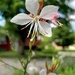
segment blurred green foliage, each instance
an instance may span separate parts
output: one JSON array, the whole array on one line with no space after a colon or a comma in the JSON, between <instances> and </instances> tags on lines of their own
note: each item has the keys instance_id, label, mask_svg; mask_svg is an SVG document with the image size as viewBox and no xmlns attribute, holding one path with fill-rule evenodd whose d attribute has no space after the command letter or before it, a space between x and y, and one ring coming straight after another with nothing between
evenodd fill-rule
<instances>
[{"instance_id":1,"label":"blurred green foliage","mask_svg":"<svg viewBox=\"0 0 75 75\"><path fill-rule=\"evenodd\" d=\"M49 54L54 53L52 54L57 53L57 50L53 48L52 43L52 39L49 37L50 38L46 37L42 37L41 41L37 48L43 52L44 53L49 53L47 54L51 53Z\"/></svg>"},{"instance_id":2,"label":"blurred green foliage","mask_svg":"<svg viewBox=\"0 0 75 75\"><path fill-rule=\"evenodd\" d=\"M23 75L23 73L21 71L15 70L14 69L13 75Z\"/></svg>"},{"instance_id":3,"label":"blurred green foliage","mask_svg":"<svg viewBox=\"0 0 75 75\"><path fill-rule=\"evenodd\" d=\"M5 50L1 49L0 50L0 57L6 57L11 58L9 57L13 58L17 57L17 53L15 51L5 52Z\"/></svg>"},{"instance_id":4,"label":"blurred green foliage","mask_svg":"<svg viewBox=\"0 0 75 75\"><path fill-rule=\"evenodd\" d=\"M65 60L64 63L63 62L57 70L58 74L61 75L75 75L75 58L71 57L67 57L63 60Z\"/></svg>"},{"instance_id":5,"label":"blurred green foliage","mask_svg":"<svg viewBox=\"0 0 75 75\"><path fill-rule=\"evenodd\" d=\"M66 65L68 64L62 66L60 70L59 71L60 74L63 75L75 75L75 64L73 63L74 64L70 64Z\"/></svg>"},{"instance_id":6,"label":"blurred green foliage","mask_svg":"<svg viewBox=\"0 0 75 75\"><path fill-rule=\"evenodd\" d=\"M75 38L75 32L74 32L69 24L66 23L61 27L58 26L57 28L53 29L53 34L52 39L57 45L62 46L64 47L62 48L67 47L70 45L74 44Z\"/></svg>"}]
</instances>

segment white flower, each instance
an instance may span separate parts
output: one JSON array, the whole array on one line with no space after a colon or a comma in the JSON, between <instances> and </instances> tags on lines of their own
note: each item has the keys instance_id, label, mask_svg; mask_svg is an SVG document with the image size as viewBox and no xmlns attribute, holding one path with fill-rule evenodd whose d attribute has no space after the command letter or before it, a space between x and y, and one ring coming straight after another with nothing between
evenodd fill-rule
<instances>
[{"instance_id":1,"label":"white flower","mask_svg":"<svg viewBox=\"0 0 75 75\"><path fill-rule=\"evenodd\" d=\"M43 69L41 70L39 75L47 75L47 74L46 69ZM54 73L50 73L48 75L57 75Z\"/></svg>"},{"instance_id":2,"label":"white flower","mask_svg":"<svg viewBox=\"0 0 75 75\"><path fill-rule=\"evenodd\" d=\"M27 66L26 70L29 75L34 75L34 74L39 72L38 68L32 63L29 63Z\"/></svg>"},{"instance_id":3,"label":"white flower","mask_svg":"<svg viewBox=\"0 0 75 75\"><path fill-rule=\"evenodd\" d=\"M50 25L45 21L42 21L45 20L49 20L53 19L53 18L56 14L58 10L58 7L53 5L49 5L44 7L41 11L39 15L36 13L38 13L39 5L38 0L26 0L25 4L26 6L26 8L30 13L31 14L33 15L31 16L24 13L20 13L16 15L16 16L11 19L11 22L21 25L26 25L26 27L30 25L31 25L30 28L28 36L29 36L32 29L33 27L33 35L37 33L38 32L44 35L45 36L50 37L52 34ZM42 18L43 20L41 20Z\"/></svg>"}]
</instances>

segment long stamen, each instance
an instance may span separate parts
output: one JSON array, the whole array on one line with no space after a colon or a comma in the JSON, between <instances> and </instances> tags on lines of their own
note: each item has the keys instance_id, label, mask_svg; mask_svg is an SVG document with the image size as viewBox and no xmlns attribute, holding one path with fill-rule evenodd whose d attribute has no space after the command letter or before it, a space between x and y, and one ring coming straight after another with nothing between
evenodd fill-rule
<instances>
[{"instance_id":1,"label":"long stamen","mask_svg":"<svg viewBox=\"0 0 75 75\"><path fill-rule=\"evenodd\" d=\"M35 23L32 23L28 33L27 38L30 36L31 31L34 24Z\"/></svg>"},{"instance_id":2,"label":"long stamen","mask_svg":"<svg viewBox=\"0 0 75 75\"><path fill-rule=\"evenodd\" d=\"M29 40L32 42L34 40L35 36L34 36Z\"/></svg>"},{"instance_id":3,"label":"long stamen","mask_svg":"<svg viewBox=\"0 0 75 75\"><path fill-rule=\"evenodd\" d=\"M22 30L28 27L32 22L32 21L28 23L25 27L21 28L21 30Z\"/></svg>"},{"instance_id":4,"label":"long stamen","mask_svg":"<svg viewBox=\"0 0 75 75\"><path fill-rule=\"evenodd\" d=\"M60 27L62 27L64 25L58 21L57 22Z\"/></svg>"},{"instance_id":5,"label":"long stamen","mask_svg":"<svg viewBox=\"0 0 75 75\"><path fill-rule=\"evenodd\" d=\"M32 35L30 41L33 41L35 37L35 26L33 29Z\"/></svg>"},{"instance_id":6,"label":"long stamen","mask_svg":"<svg viewBox=\"0 0 75 75\"><path fill-rule=\"evenodd\" d=\"M35 23L34 30L36 38L37 36L38 38L38 32L37 27L38 25L36 21Z\"/></svg>"},{"instance_id":7,"label":"long stamen","mask_svg":"<svg viewBox=\"0 0 75 75\"><path fill-rule=\"evenodd\" d=\"M33 29L32 37L36 36L35 35L35 26Z\"/></svg>"},{"instance_id":8,"label":"long stamen","mask_svg":"<svg viewBox=\"0 0 75 75\"><path fill-rule=\"evenodd\" d=\"M24 26L26 27L21 28L21 30L22 30L28 27L29 25Z\"/></svg>"}]
</instances>

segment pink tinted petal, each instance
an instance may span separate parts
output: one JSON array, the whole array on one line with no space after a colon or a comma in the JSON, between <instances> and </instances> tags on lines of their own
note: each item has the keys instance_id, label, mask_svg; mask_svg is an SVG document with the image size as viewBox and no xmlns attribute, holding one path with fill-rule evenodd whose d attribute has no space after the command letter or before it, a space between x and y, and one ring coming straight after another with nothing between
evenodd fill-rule
<instances>
[{"instance_id":1,"label":"pink tinted petal","mask_svg":"<svg viewBox=\"0 0 75 75\"><path fill-rule=\"evenodd\" d=\"M45 6L42 10L40 14L40 18L43 18L49 20L53 18L56 14L58 10L58 7L53 5L47 5L49 6Z\"/></svg>"},{"instance_id":2,"label":"pink tinted petal","mask_svg":"<svg viewBox=\"0 0 75 75\"><path fill-rule=\"evenodd\" d=\"M61 16L57 13L56 14L53 18L53 19L50 20L53 24L57 26L59 24L55 21Z\"/></svg>"},{"instance_id":3,"label":"pink tinted petal","mask_svg":"<svg viewBox=\"0 0 75 75\"><path fill-rule=\"evenodd\" d=\"M49 20L55 25L58 26L58 22L57 24L56 20L52 19L53 20Z\"/></svg>"},{"instance_id":4,"label":"pink tinted petal","mask_svg":"<svg viewBox=\"0 0 75 75\"><path fill-rule=\"evenodd\" d=\"M39 5L38 0L26 0L25 5L26 5L26 9L32 14L36 15L38 11Z\"/></svg>"},{"instance_id":5,"label":"pink tinted petal","mask_svg":"<svg viewBox=\"0 0 75 75\"><path fill-rule=\"evenodd\" d=\"M56 19L60 17L60 16L57 12L56 15L53 17Z\"/></svg>"}]
</instances>

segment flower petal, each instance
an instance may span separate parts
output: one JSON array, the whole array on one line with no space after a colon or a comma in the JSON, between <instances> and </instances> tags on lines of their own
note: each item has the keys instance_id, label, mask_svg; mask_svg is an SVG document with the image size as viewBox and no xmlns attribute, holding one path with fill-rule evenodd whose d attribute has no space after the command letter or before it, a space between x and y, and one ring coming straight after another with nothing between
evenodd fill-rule
<instances>
[{"instance_id":1,"label":"flower petal","mask_svg":"<svg viewBox=\"0 0 75 75\"><path fill-rule=\"evenodd\" d=\"M28 23L32 20L32 18L26 14L22 13L18 14L11 19L10 22L12 22L20 25L24 25Z\"/></svg>"},{"instance_id":2,"label":"flower petal","mask_svg":"<svg viewBox=\"0 0 75 75\"><path fill-rule=\"evenodd\" d=\"M38 11L39 5L38 0L26 0L25 6L26 4L26 9L32 14L36 15Z\"/></svg>"},{"instance_id":3,"label":"flower petal","mask_svg":"<svg viewBox=\"0 0 75 75\"><path fill-rule=\"evenodd\" d=\"M54 73L50 73L47 75L57 75Z\"/></svg>"},{"instance_id":4,"label":"flower petal","mask_svg":"<svg viewBox=\"0 0 75 75\"><path fill-rule=\"evenodd\" d=\"M40 17L48 20L52 19L56 14L58 10L58 7L53 5L47 5L49 6L45 6L42 10L40 14Z\"/></svg>"},{"instance_id":5,"label":"flower petal","mask_svg":"<svg viewBox=\"0 0 75 75\"><path fill-rule=\"evenodd\" d=\"M38 73L38 69L33 63L29 63L27 66L26 71L28 74L29 75L35 75L33 74Z\"/></svg>"},{"instance_id":6,"label":"flower petal","mask_svg":"<svg viewBox=\"0 0 75 75\"><path fill-rule=\"evenodd\" d=\"M54 19L49 20L55 25L58 26L57 20L60 16L57 12L56 15L52 18Z\"/></svg>"},{"instance_id":7,"label":"flower petal","mask_svg":"<svg viewBox=\"0 0 75 75\"><path fill-rule=\"evenodd\" d=\"M49 24L46 22L39 21L41 22L38 24L40 24L39 27L39 32L45 36L50 37L52 36L51 28ZM43 32L45 33L42 33Z\"/></svg>"},{"instance_id":8,"label":"flower petal","mask_svg":"<svg viewBox=\"0 0 75 75\"><path fill-rule=\"evenodd\" d=\"M39 75L46 75L46 69L43 69L41 70Z\"/></svg>"},{"instance_id":9,"label":"flower petal","mask_svg":"<svg viewBox=\"0 0 75 75\"><path fill-rule=\"evenodd\" d=\"M58 26L58 22L57 24L56 20L52 19L53 20L49 20L55 25Z\"/></svg>"}]
</instances>

